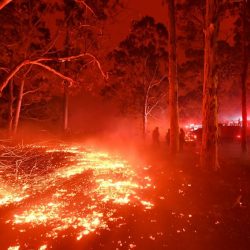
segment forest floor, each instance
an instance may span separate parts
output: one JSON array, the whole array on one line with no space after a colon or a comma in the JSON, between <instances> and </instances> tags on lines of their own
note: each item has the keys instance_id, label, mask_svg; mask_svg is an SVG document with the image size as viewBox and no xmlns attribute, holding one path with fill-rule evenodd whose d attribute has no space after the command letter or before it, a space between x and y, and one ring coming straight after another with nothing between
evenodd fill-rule
<instances>
[{"instance_id":1,"label":"forest floor","mask_svg":"<svg viewBox=\"0 0 250 250\"><path fill-rule=\"evenodd\" d=\"M150 250L170 249L191 250L247 250L250 246L250 157L242 157L240 153L240 146L236 144L225 144L220 146L220 170L215 173L201 170L198 166L199 157L194 147L188 147L174 160L167 153L167 147L152 150L151 148L138 151L147 167L142 171L137 172L136 181L151 180L139 191L131 191L131 202L122 204L115 203L111 200L104 204L102 197L93 186L93 180L99 176L86 170L81 173L81 177L74 177L62 183L61 179L51 184L52 188L46 191L40 190L26 201L16 204L11 204L0 208L0 222L1 226L0 249L7 249L11 246L20 247L8 249L52 249L73 250L77 249L96 250L100 249L109 250L127 249ZM34 215L27 220L23 216L25 223L21 226L5 221L14 213L20 213L20 209L32 210L27 209L32 206L33 212L39 204L45 205L49 198L62 191L70 193L65 199L58 197L64 205L64 216L57 221L53 218L53 225L55 230L66 225L61 223L70 218L66 213L76 212L72 217L76 215L81 217L90 212L88 207L93 207L103 214L107 223L102 227L93 228L79 240L75 240L77 226L72 224L72 228L67 228L64 233L48 239L40 236L42 230L44 235L48 234L52 224L46 224L41 230L41 225L45 219L39 217L39 223L30 226L26 223L33 219ZM107 174L108 181L122 177L124 181L132 181L128 170L128 175L116 172ZM83 188L85 193L83 205L76 205L71 193L76 193L78 203ZM139 205L137 201L146 201L153 205L148 209ZM57 154L52 157L63 162ZM106 180L101 172L101 180ZM111 219L104 214L112 214ZM90 199L89 194L95 194ZM25 216L30 216L29 211Z\"/></svg>"},{"instance_id":2,"label":"forest floor","mask_svg":"<svg viewBox=\"0 0 250 250\"><path fill-rule=\"evenodd\" d=\"M205 171L199 168L199 156L196 149L192 147L188 148L174 161L169 157L165 157L165 149L157 154L157 152L151 160L159 168L151 174L155 176L155 183L157 183L157 195L166 197L166 200L157 202L158 216L159 221L165 220L164 243L161 245L171 249L205 249L209 250L216 249L233 249L242 250L249 249L250 245L250 161L250 155L242 157L240 150L240 145L236 143L225 143L219 147L220 159L220 169L217 173Z\"/></svg>"}]
</instances>

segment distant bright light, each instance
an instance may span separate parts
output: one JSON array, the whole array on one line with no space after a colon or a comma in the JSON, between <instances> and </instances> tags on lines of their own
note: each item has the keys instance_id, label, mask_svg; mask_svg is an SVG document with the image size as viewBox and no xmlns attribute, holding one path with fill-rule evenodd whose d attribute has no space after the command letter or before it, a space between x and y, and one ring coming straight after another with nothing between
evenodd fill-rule
<instances>
[{"instance_id":1,"label":"distant bright light","mask_svg":"<svg viewBox=\"0 0 250 250\"><path fill-rule=\"evenodd\" d=\"M197 124L191 123L192 124L187 124L186 123L185 128L191 130L196 130L203 127L202 126L201 124Z\"/></svg>"}]
</instances>

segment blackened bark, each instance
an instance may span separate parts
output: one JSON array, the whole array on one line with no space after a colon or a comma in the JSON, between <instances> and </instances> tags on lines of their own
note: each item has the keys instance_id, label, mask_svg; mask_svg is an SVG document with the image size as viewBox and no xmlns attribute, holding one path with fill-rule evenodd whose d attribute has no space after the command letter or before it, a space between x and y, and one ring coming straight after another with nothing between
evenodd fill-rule
<instances>
[{"instance_id":1,"label":"blackened bark","mask_svg":"<svg viewBox=\"0 0 250 250\"><path fill-rule=\"evenodd\" d=\"M246 34L247 24L247 9L246 2L247 1L243 0L242 9L242 18L243 24L242 37L242 49L243 61L241 77L242 98L242 125L241 142L242 152L245 153L247 152L247 75L248 67L247 48Z\"/></svg>"},{"instance_id":2,"label":"blackened bark","mask_svg":"<svg viewBox=\"0 0 250 250\"><path fill-rule=\"evenodd\" d=\"M21 82L19 91L17 101L17 105L14 119L13 130L13 134L16 135L19 123L20 116L22 103L23 97L24 87L25 81L24 78Z\"/></svg>"},{"instance_id":3,"label":"blackened bark","mask_svg":"<svg viewBox=\"0 0 250 250\"><path fill-rule=\"evenodd\" d=\"M168 20L169 42L169 96L169 103L170 125L170 151L172 155L175 155L179 150L179 125L178 102L178 87L177 70L177 66L176 43L176 33L175 10L175 5L174 0L169 0L168 3Z\"/></svg>"},{"instance_id":4,"label":"blackened bark","mask_svg":"<svg viewBox=\"0 0 250 250\"><path fill-rule=\"evenodd\" d=\"M202 167L204 168L216 170L219 168L218 157L218 108L217 91L218 85L217 62L216 58L217 50L217 40L219 24L218 17L219 0L206 0L206 9L205 26L204 30L205 36L204 64L204 71L203 94L202 121L202 140L200 162Z\"/></svg>"},{"instance_id":5,"label":"blackened bark","mask_svg":"<svg viewBox=\"0 0 250 250\"><path fill-rule=\"evenodd\" d=\"M9 86L9 104L8 121L8 126L9 134L11 137L13 130L13 114L14 110L13 106L14 102L13 89L13 80L11 80Z\"/></svg>"},{"instance_id":6,"label":"blackened bark","mask_svg":"<svg viewBox=\"0 0 250 250\"><path fill-rule=\"evenodd\" d=\"M69 107L68 109L69 99L69 87L67 82L64 82L64 116L63 114L64 120L64 132L67 132L68 130L68 111Z\"/></svg>"}]
</instances>

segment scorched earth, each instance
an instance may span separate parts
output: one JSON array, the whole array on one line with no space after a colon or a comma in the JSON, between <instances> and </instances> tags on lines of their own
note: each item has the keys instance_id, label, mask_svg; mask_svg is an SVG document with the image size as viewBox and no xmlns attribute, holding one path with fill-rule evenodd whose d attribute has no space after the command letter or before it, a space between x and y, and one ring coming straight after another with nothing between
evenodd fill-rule
<instances>
[{"instance_id":1,"label":"scorched earth","mask_svg":"<svg viewBox=\"0 0 250 250\"><path fill-rule=\"evenodd\" d=\"M0 222L1 229L0 240L1 244L0 249L16 250L21 249L77 249L87 245L86 249L108 249L101 243L97 241L93 244L93 238L90 246L89 242L92 237L102 236L103 232L118 230L128 224L124 214L131 212L135 209L141 213L147 213L154 205L150 199L143 198L149 190L154 188L150 177L146 175L148 167L142 166L133 166L119 156L84 148L80 146L73 146L61 145L56 147L38 146L1 147L0 183ZM125 239L118 239L112 245L119 247L126 245L126 249L131 248L136 248L136 243L129 237Z\"/></svg>"}]
</instances>

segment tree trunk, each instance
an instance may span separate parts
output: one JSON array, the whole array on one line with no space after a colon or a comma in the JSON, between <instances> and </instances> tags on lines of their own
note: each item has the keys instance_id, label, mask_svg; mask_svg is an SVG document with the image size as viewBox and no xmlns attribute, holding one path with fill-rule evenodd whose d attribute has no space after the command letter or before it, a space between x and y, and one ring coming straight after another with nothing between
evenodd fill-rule
<instances>
[{"instance_id":1,"label":"tree trunk","mask_svg":"<svg viewBox=\"0 0 250 250\"><path fill-rule=\"evenodd\" d=\"M179 125L178 104L178 88L177 71L177 67L176 44L176 38L175 15L175 7L174 0L169 0L168 3L168 19L169 41L169 102L170 124L170 150L171 154L175 155L179 150Z\"/></svg>"},{"instance_id":2,"label":"tree trunk","mask_svg":"<svg viewBox=\"0 0 250 250\"><path fill-rule=\"evenodd\" d=\"M69 95L69 87L68 82L64 81L63 83L64 85L64 89L63 106L63 129L64 135L67 135L68 131L68 113ZM69 31L67 28L66 35L66 36L64 44L65 48L67 48L67 50L65 56L68 56L70 53L69 49L70 47L70 38ZM62 72L66 73L68 68L68 64L69 63L65 62L63 63L62 64ZM65 15L67 17L71 14L67 12L69 11L68 10L66 10Z\"/></svg>"},{"instance_id":3,"label":"tree trunk","mask_svg":"<svg viewBox=\"0 0 250 250\"><path fill-rule=\"evenodd\" d=\"M205 168L216 170L219 168L218 159L218 120L217 122L218 114L218 109L217 92L218 80L217 67L216 56L217 44L218 28L219 24L218 19L218 8L219 0L206 0L206 16L204 34L205 32L204 68L203 98L202 117L202 140L200 162L202 167Z\"/></svg>"},{"instance_id":4,"label":"tree trunk","mask_svg":"<svg viewBox=\"0 0 250 250\"><path fill-rule=\"evenodd\" d=\"M142 127L143 131L142 129L143 137L144 142L146 139L147 124L147 115L144 113L143 112L142 119Z\"/></svg>"},{"instance_id":5,"label":"tree trunk","mask_svg":"<svg viewBox=\"0 0 250 250\"><path fill-rule=\"evenodd\" d=\"M248 67L247 48L246 34L247 22L247 9L246 2L247 1L243 0L242 11L243 30L242 31L242 47L243 61L241 77L242 98L242 125L241 142L242 152L245 153L247 152L247 75Z\"/></svg>"},{"instance_id":6,"label":"tree trunk","mask_svg":"<svg viewBox=\"0 0 250 250\"><path fill-rule=\"evenodd\" d=\"M16 135L19 122L20 115L22 103L23 97L24 87L25 81L26 80L22 79L18 95L17 104L14 120L13 129L13 134Z\"/></svg>"},{"instance_id":7,"label":"tree trunk","mask_svg":"<svg viewBox=\"0 0 250 250\"><path fill-rule=\"evenodd\" d=\"M8 122L8 126L9 134L11 137L13 130L13 110L14 112L13 105L14 101L13 90L13 80L11 80L9 86L9 107Z\"/></svg>"},{"instance_id":8,"label":"tree trunk","mask_svg":"<svg viewBox=\"0 0 250 250\"><path fill-rule=\"evenodd\" d=\"M64 113L63 117L64 121L64 132L67 133L68 129L68 112L69 96L69 87L67 82L64 82Z\"/></svg>"},{"instance_id":9,"label":"tree trunk","mask_svg":"<svg viewBox=\"0 0 250 250\"><path fill-rule=\"evenodd\" d=\"M142 137L145 142L146 139L147 123L147 108L148 102L147 104L148 92L146 91L145 90L143 103L142 116Z\"/></svg>"}]
</instances>

